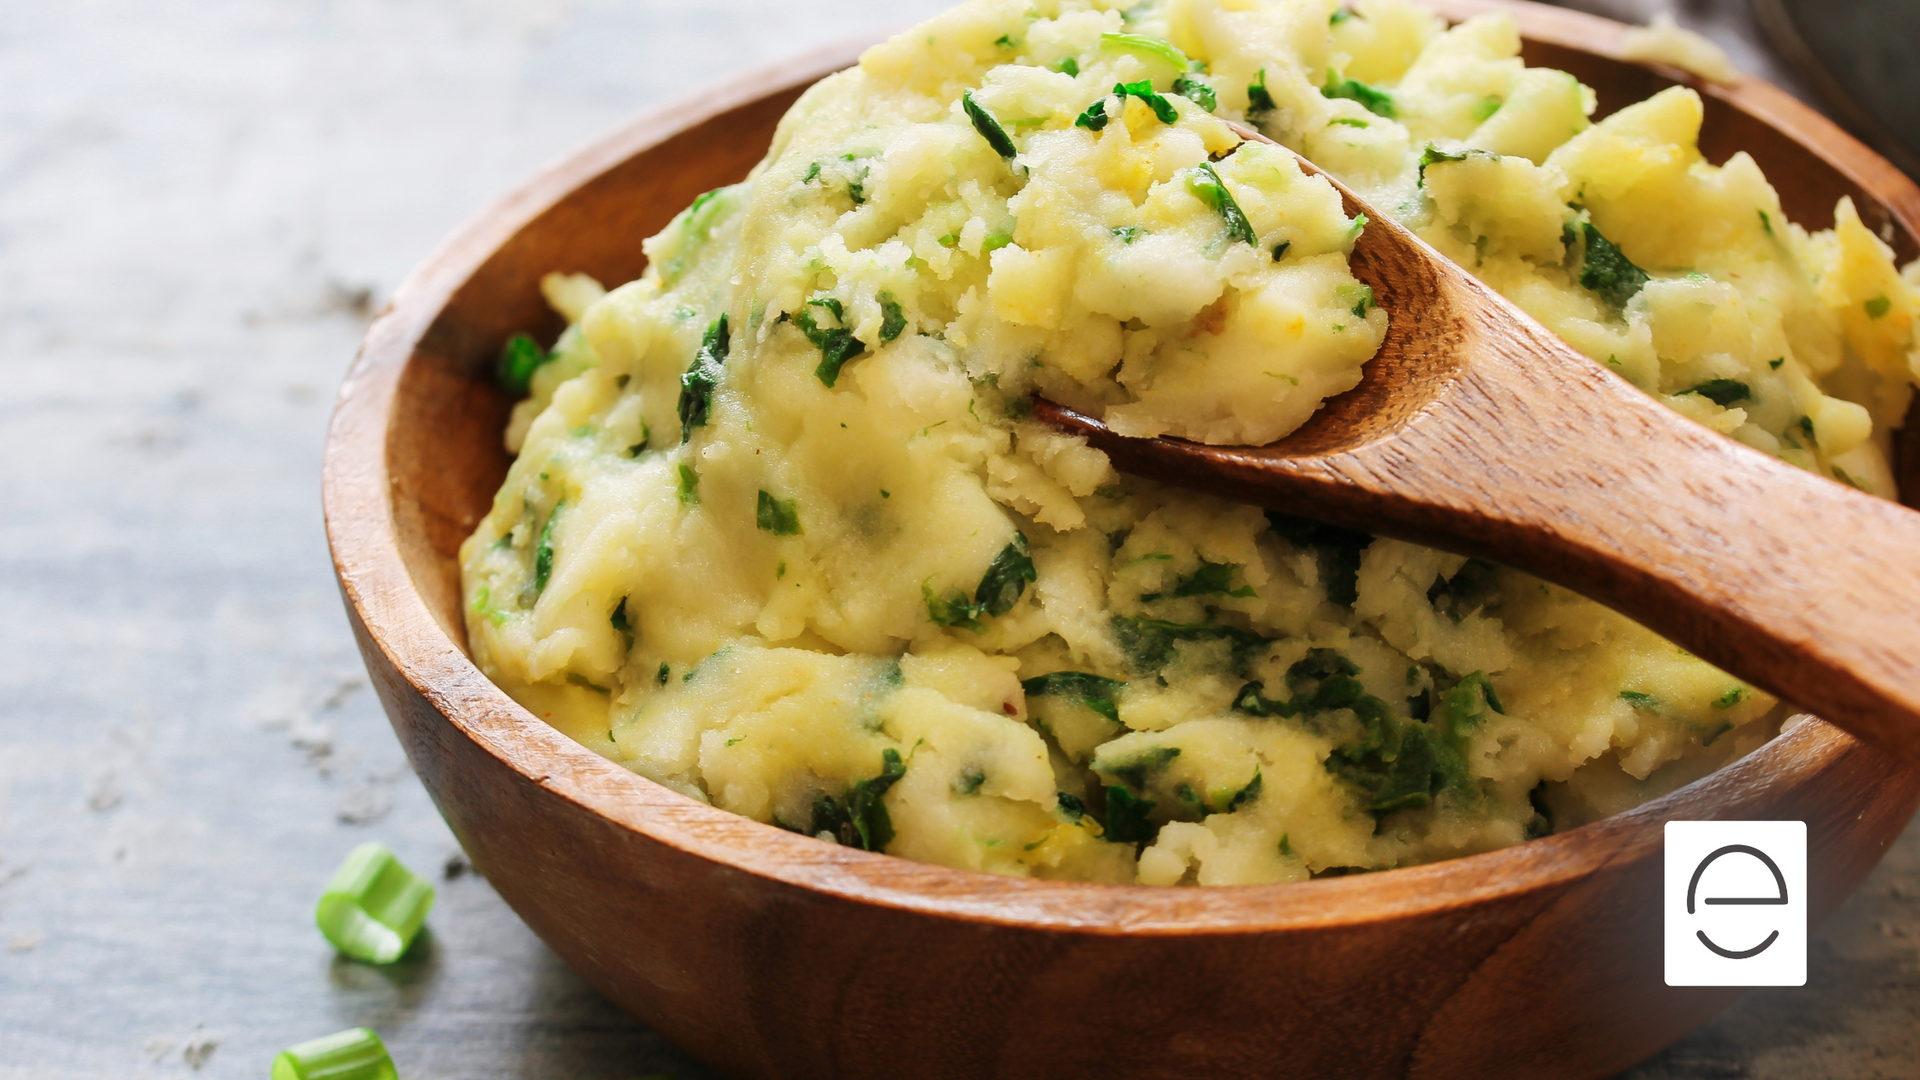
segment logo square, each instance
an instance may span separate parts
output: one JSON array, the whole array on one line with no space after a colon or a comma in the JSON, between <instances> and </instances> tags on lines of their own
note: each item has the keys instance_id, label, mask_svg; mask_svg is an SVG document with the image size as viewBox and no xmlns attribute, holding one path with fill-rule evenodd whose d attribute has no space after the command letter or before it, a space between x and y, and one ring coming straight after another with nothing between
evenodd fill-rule
<instances>
[{"instance_id":1,"label":"logo square","mask_svg":"<svg viewBox=\"0 0 1920 1080\"><path fill-rule=\"evenodd\" d=\"M1806 827L1803 821L1667 821L1665 828L1663 904L1666 984L1670 986L1802 986L1806 984L1807 921L1806 868Z\"/></svg>"}]
</instances>

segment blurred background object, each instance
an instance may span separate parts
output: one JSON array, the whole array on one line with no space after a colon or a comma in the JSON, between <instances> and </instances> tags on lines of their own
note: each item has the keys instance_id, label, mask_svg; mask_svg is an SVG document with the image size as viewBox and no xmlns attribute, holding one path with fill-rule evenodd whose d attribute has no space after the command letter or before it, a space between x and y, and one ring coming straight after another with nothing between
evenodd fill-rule
<instances>
[{"instance_id":1,"label":"blurred background object","mask_svg":"<svg viewBox=\"0 0 1920 1080\"><path fill-rule=\"evenodd\" d=\"M1559 5L1642 26L1661 13L1671 14L1681 26L1700 32L1718 43L1742 72L1770 81L1825 112L1911 176L1920 176L1920 0L1556 0Z\"/></svg>"},{"instance_id":2,"label":"blurred background object","mask_svg":"<svg viewBox=\"0 0 1920 1080\"><path fill-rule=\"evenodd\" d=\"M320 451L331 402L362 333L401 278L462 220L571 148L635 116L769 62L840 39L879 34L936 13L951 0L808 0L76 0L0 3L0 566L0 1030L0 1080L264 1077L275 1052L307 1038L362 1024L379 1030L408 1080L711 1075L599 998L553 957L471 869L409 769L361 670L331 573L317 505ZM1866 884L1813 939L1808 988L1760 991L1630 1075L1635 1079L1920 1076L1920 828L1911 827ZM1866 115L1914 140L1914 102L1917 0L1773 0ZM416 949L390 969L338 960L313 926L313 905L344 853L369 838L385 841L417 872L434 873L441 898ZM1777 55L1746 0L1577 0L1586 10L1640 24L1662 11L1719 42L1738 66L1828 108L1817 81Z\"/></svg>"},{"instance_id":3,"label":"blurred background object","mask_svg":"<svg viewBox=\"0 0 1920 1080\"><path fill-rule=\"evenodd\" d=\"M1910 0L1752 0L1757 19L1778 55L1819 95L1819 104L1911 176L1920 176L1920 4Z\"/></svg>"}]
</instances>

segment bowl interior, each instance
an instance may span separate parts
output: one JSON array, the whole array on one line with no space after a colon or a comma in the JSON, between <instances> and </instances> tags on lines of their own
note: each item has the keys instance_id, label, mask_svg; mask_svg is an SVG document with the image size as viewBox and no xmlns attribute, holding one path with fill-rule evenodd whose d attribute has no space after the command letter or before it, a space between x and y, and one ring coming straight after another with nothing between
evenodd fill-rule
<instances>
[{"instance_id":1,"label":"bowl interior","mask_svg":"<svg viewBox=\"0 0 1920 1080\"><path fill-rule=\"evenodd\" d=\"M782 114L819 73L853 61L852 48L791 65L788 79L771 78L723 96L703 112L671 110L616 133L488 211L448 248L447 262L463 275L418 341L398 381L385 442L395 540L415 587L446 635L465 649L457 551L485 513L511 461L500 438L513 402L493 381L495 358L508 335L524 331L551 342L563 325L539 297L538 278L550 270L587 273L610 286L636 278L646 265L640 242L663 227L701 191L743 179L765 151ZM1752 155L1778 191L1788 216L1812 230L1831 226L1835 201L1851 195L1865 222L1888 239L1902 263L1920 255L1920 196L1903 177L1861 176L1830 161L1802 138L1846 138L1773 88L1752 84L1725 90L1686 79L1702 92L1706 110L1700 149L1717 164L1741 149ZM1566 70L1596 89L1602 116L1686 78L1603 55L1622 27L1590 17L1520 4L1527 62ZM1920 424L1909 423L1898 441L1895 468L1910 505L1920 505ZM1476 0L1448 0L1440 9L1455 18L1489 6ZM476 266L459 258L463 251L489 252Z\"/></svg>"}]
</instances>

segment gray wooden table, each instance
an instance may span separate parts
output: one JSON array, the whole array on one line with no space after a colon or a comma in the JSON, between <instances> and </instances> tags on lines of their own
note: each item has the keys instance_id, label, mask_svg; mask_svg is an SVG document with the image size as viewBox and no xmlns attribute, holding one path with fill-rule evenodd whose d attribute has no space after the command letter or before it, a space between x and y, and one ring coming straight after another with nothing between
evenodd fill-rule
<instances>
[{"instance_id":1,"label":"gray wooden table","mask_svg":"<svg viewBox=\"0 0 1920 1080\"><path fill-rule=\"evenodd\" d=\"M412 0L123 0L0 5L0 1064L0 1078L263 1077L275 1050L356 1023L384 1033L406 1078L703 1078L709 1074L582 986L470 871L408 768L365 682L339 605L322 536L316 484L329 401L373 306L461 219L554 156L641 110L763 61L931 13L941 0L877 7L844 0L796 5L744 0L689 6L660 0ZM1920 1076L1920 830L1911 830L1863 889L1815 939L1809 988L1759 992L1633 1075L1651 1077ZM374 837L442 880L429 937L404 964L380 971L336 959L311 927L312 901L343 852Z\"/></svg>"}]
</instances>

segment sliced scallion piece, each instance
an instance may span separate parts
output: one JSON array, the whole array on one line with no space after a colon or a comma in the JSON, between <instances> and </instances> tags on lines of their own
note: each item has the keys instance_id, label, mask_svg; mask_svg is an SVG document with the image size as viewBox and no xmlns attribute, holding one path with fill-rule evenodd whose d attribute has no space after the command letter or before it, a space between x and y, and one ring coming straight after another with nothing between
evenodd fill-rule
<instances>
[{"instance_id":1,"label":"sliced scallion piece","mask_svg":"<svg viewBox=\"0 0 1920 1080\"><path fill-rule=\"evenodd\" d=\"M351 851L320 898L315 919L324 936L343 954L369 963L384 964L398 960L412 944L434 900L433 886L404 867L390 849L377 842L368 842Z\"/></svg>"},{"instance_id":2,"label":"sliced scallion piece","mask_svg":"<svg viewBox=\"0 0 1920 1080\"><path fill-rule=\"evenodd\" d=\"M339 1032L299 1044L279 1053L272 1064L271 1080L397 1080L398 1074L383 1043L373 1030L362 1027Z\"/></svg>"}]
</instances>

